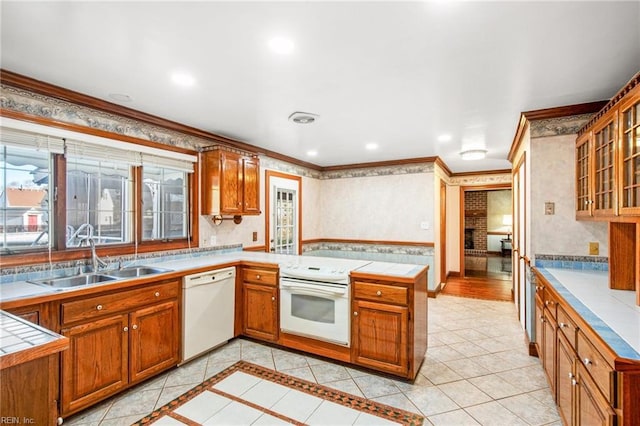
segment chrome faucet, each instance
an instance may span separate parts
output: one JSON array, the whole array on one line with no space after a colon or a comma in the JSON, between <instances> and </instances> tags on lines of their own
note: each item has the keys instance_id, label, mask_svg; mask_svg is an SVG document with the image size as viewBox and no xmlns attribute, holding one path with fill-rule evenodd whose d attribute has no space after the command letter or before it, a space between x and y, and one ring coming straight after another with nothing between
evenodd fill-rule
<instances>
[{"instance_id":1,"label":"chrome faucet","mask_svg":"<svg viewBox=\"0 0 640 426\"><path fill-rule=\"evenodd\" d=\"M82 239L79 246L83 246L83 242L84 243L88 244L91 250L92 262L92 272L98 272L100 267L104 268L108 266L106 262L99 258L96 252L95 243L93 237L88 237L83 239Z\"/></svg>"}]
</instances>

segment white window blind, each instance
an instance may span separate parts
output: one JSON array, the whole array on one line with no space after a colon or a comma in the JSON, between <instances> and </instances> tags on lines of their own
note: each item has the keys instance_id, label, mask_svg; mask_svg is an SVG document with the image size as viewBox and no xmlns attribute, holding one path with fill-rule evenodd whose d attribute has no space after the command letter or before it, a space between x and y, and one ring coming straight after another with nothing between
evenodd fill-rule
<instances>
[{"instance_id":1,"label":"white window blind","mask_svg":"<svg viewBox=\"0 0 640 426\"><path fill-rule=\"evenodd\" d=\"M138 166L142 165L142 158L141 153L115 147L104 146L81 141L71 140L65 140L66 155L74 158L96 160L109 163L125 163L131 166Z\"/></svg>"},{"instance_id":2,"label":"white window blind","mask_svg":"<svg viewBox=\"0 0 640 426\"><path fill-rule=\"evenodd\" d=\"M193 162L174 158L162 157L154 155L146 154L142 154L142 166L151 166L161 168L167 168L188 173L193 173L194 171Z\"/></svg>"},{"instance_id":3,"label":"white window blind","mask_svg":"<svg viewBox=\"0 0 640 426\"><path fill-rule=\"evenodd\" d=\"M3 127L0 130L0 140L3 145L24 148L34 149L41 151L48 151L52 153L62 154L64 151L64 140L58 137L20 130Z\"/></svg>"}]
</instances>

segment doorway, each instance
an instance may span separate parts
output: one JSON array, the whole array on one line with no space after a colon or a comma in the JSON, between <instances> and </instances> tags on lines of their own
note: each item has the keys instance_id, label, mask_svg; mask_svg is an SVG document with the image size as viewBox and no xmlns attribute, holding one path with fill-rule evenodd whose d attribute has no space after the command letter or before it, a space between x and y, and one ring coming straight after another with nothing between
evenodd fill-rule
<instances>
[{"instance_id":1,"label":"doorway","mask_svg":"<svg viewBox=\"0 0 640 426\"><path fill-rule=\"evenodd\" d=\"M460 270L460 276L448 279L444 293L462 296L498 300L513 300L512 289L512 189L510 183L478 187L462 187L460 194Z\"/></svg>"},{"instance_id":2,"label":"doorway","mask_svg":"<svg viewBox=\"0 0 640 426\"><path fill-rule=\"evenodd\" d=\"M302 225L301 220L301 177L268 170L265 174L266 178L266 201L265 239L266 243L265 251L280 254L301 254L301 231Z\"/></svg>"}]
</instances>

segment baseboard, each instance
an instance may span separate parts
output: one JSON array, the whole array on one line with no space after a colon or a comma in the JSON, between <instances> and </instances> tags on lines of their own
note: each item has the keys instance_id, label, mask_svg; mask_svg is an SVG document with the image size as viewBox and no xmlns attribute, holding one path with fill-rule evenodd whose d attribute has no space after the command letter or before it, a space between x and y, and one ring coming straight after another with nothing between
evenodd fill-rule
<instances>
[{"instance_id":1,"label":"baseboard","mask_svg":"<svg viewBox=\"0 0 640 426\"><path fill-rule=\"evenodd\" d=\"M532 342L529 341L529 338L527 333L525 330L524 335L525 343L529 344L528 345L529 356L535 357L539 357L536 344Z\"/></svg>"},{"instance_id":2,"label":"baseboard","mask_svg":"<svg viewBox=\"0 0 640 426\"><path fill-rule=\"evenodd\" d=\"M441 292L442 288L442 284L436 287L436 289L432 290L428 290L427 293L428 298L436 298L439 293Z\"/></svg>"},{"instance_id":3,"label":"baseboard","mask_svg":"<svg viewBox=\"0 0 640 426\"><path fill-rule=\"evenodd\" d=\"M449 271L447 274L447 278L450 277L460 277L461 275L459 271Z\"/></svg>"}]
</instances>

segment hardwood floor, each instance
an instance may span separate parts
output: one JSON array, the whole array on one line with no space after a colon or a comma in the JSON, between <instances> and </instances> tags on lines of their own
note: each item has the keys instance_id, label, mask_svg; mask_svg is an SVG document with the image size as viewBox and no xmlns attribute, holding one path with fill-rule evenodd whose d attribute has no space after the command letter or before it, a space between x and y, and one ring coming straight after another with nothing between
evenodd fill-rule
<instances>
[{"instance_id":1,"label":"hardwood floor","mask_svg":"<svg viewBox=\"0 0 640 426\"><path fill-rule=\"evenodd\" d=\"M505 301L512 301L511 281L500 279L480 277L449 277L444 288L441 291L442 294L479 299Z\"/></svg>"},{"instance_id":2,"label":"hardwood floor","mask_svg":"<svg viewBox=\"0 0 640 426\"><path fill-rule=\"evenodd\" d=\"M484 257L465 257L465 277L449 277L441 293L449 295L479 299L505 301L512 301L511 259L492 256Z\"/></svg>"}]
</instances>

